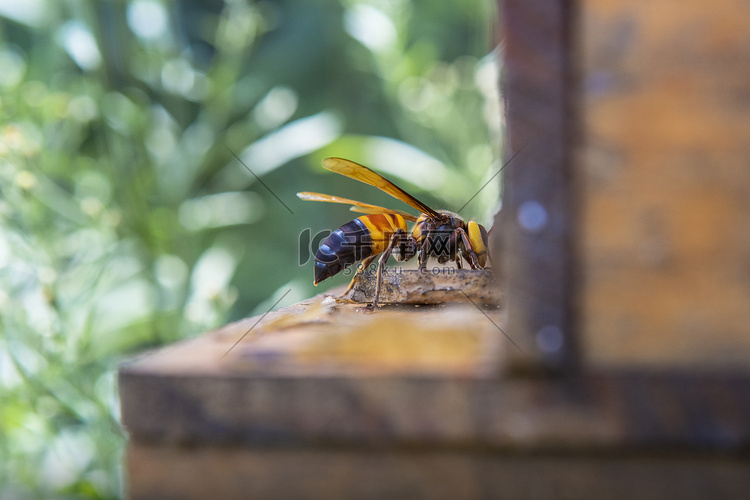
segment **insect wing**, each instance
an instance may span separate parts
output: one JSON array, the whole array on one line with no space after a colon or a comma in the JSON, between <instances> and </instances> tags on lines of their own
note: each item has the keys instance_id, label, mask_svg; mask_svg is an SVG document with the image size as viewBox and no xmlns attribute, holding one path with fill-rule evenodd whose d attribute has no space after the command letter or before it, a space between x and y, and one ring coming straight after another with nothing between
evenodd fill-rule
<instances>
[{"instance_id":1,"label":"insect wing","mask_svg":"<svg viewBox=\"0 0 750 500\"><path fill-rule=\"evenodd\" d=\"M408 204L414 208L433 217L440 217L438 213L390 181L375 172L364 166L342 158L331 157L323 160L322 163L323 167L329 170L373 186L390 195Z\"/></svg>"},{"instance_id":2,"label":"insect wing","mask_svg":"<svg viewBox=\"0 0 750 500\"><path fill-rule=\"evenodd\" d=\"M315 192L301 192L296 195L301 199L309 201L316 201L336 203L347 204L352 205L351 210L357 212L368 214L397 214L401 216L406 220L412 222L416 221L417 217L409 213L398 210L390 209L349 199Z\"/></svg>"},{"instance_id":3,"label":"insect wing","mask_svg":"<svg viewBox=\"0 0 750 500\"><path fill-rule=\"evenodd\" d=\"M401 211L374 206L370 207L365 207L353 206L349 208L353 212L368 214L394 214L399 215L405 220L411 222L415 222L419 219L415 216Z\"/></svg>"}]
</instances>

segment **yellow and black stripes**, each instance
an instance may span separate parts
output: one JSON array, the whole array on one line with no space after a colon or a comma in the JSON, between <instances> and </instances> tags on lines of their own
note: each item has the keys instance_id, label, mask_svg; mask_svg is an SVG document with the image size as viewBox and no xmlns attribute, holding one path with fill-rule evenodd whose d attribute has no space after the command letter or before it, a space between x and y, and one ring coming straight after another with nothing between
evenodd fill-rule
<instances>
[{"instance_id":1,"label":"yellow and black stripes","mask_svg":"<svg viewBox=\"0 0 750 500\"><path fill-rule=\"evenodd\" d=\"M403 217L397 214L375 214L373 215L363 216L356 219L365 225L370 235L373 254L379 254L385 249L389 242L392 235L399 229L407 231L406 223Z\"/></svg>"},{"instance_id":2,"label":"yellow and black stripes","mask_svg":"<svg viewBox=\"0 0 750 500\"><path fill-rule=\"evenodd\" d=\"M315 274L314 281L316 285L325 279L334 275L350 265L382 252L387 246L393 234L399 229L407 231L406 222L402 216L397 214L374 214L359 217L343 225L331 233L320 245L315 257Z\"/></svg>"}]
</instances>

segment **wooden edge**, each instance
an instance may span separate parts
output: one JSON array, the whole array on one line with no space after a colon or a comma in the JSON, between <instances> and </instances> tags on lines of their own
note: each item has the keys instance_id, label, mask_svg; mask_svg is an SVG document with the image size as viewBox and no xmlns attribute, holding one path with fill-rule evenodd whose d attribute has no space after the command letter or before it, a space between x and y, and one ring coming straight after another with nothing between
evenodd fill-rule
<instances>
[{"instance_id":1,"label":"wooden edge","mask_svg":"<svg viewBox=\"0 0 750 500\"><path fill-rule=\"evenodd\" d=\"M417 446L477 447L491 449L550 450L568 449L589 450L633 449L638 447L713 450L746 453L750 450L750 379L749 375L703 372L584 372L564 377L517 377L497 369L515 349L492 325L491 312L466 309L471 318L505 344L497 345L474 344L467 357L458 356L458 364L441 363L425 371L404 371L401 357L392 369L362 369L358 364L330 365L329 358L312 358L322 369L291 368L274 350L255 349L249 359L256 367L245 367L246 348L284 332L320 325L324 295L261 316L249 318L197 338L178 343L124 363L119 370L122 422L134 440L172 443L211 442L279 445L288 443L327 442L360 446L394 444ZM440 341L433 329L426 330L430 337L409 337L396 328L382 345L390 350L403 335L411 345L405 352L418 356L428 345ZM415 316L439 315L445 308L410 308ZM335 320L357 305L331 305ZM350 314L357 318L387 318L388 314ZM450 332L444 347L452 347L456 332ZM441 361L446 350L433 351Z\"/></svg>"},{"instance_id":2,"label":"wooden edge","mask_svg":"<svg viewBox=\"0 0 750 500\"><path fill-rule=\"evenodd\" d=\"M602 452L646 450L709 451L739 454L750 452L750 380L747 376L665 373L600 373L570 378L503 379L490 376L403 376L388 374L351 377L343 373L310 375L295 373L228 373L224 376L183 375L124 369L120 370L122 421L132 438L143 442L243 444L253 446L303 445L315 442L361 447L393 445L501 450Z\"/></svg>"},{"instance_id":3,"label":"wooden edge","mask_svg":"<svg viewBox=\"0 0 750 500\"><path fill-rule=\"evenodd\" d=\"M415 450L393 449L362 450L329 448L301 449L297 448L263 449L205 446L192 448L161 446L135 442L128 449L129 497L134 500L162 498L201 499L209 498L332 499L419 498L461 500L494 498L537 499L609 498L702 500L706 498L745 499L750 488L750 464L746 461L719 456L665 456L660 454L595 456L580 455L498 454L471 453L459 450Z\"/></svg>"}]
</instances>

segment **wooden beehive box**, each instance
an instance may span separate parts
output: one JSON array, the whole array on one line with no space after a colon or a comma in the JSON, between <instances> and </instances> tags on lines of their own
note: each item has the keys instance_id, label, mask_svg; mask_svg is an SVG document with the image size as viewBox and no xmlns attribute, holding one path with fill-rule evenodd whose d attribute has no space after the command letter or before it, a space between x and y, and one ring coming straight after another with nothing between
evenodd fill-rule
<instances>
[{"instance_id":1,"label":"wooden beehive box","mask_svg":"<svg viewBox=\"0 0 750 500\"><path fill-rule=\"evenodd\" d=\"M746 498L750 489L750 271L750 172L745 166L750 140L750 42L750 9L740 0L656 0L648 3L619 0L506 0L500 4L504 38L504 98L507 104L508 155L521 151L505 171L503 208L493 233L499 247L501 308L482 308L468 302L450 306L398 307L363 316L355 304L332 306L320 296L260 318L252 318L127 363L120 371L123 422L131 438L126 465L131 498L708 498Z\"/></svg>"},{"instance_id":2,"label":"wooden beehive box","mask_svg":"<svg viewBox=\"0 0 750 500\"><path fill-rule=\"evenodd\" d=\"M578 359L583 367L750 371L750 125L750 12L742 1L660 0L646 3L611 0L552 2L505 1L508 122L511 148L523 150L507 173L502 236L506 250L505 275L508 279L512 331L523 332L532 348L557 334L566 341L559 351L536 352L552 364Z\"/></svg>"}]
</instances>

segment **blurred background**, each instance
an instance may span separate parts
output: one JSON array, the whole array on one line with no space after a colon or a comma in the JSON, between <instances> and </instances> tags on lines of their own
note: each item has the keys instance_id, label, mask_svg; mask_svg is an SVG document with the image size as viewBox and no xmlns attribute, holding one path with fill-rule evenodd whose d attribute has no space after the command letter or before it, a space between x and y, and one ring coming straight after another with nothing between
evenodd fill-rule
<instances>
[{"instance_id":1,"label":"blurred background","mask_svg":"<svg viewBox=\"0 0 750 500\"><path fill-rule=\"evenodd\" d=\"M343 275L312 288L312 236L353 219L346 206L298 201L295 192L318 191L414 211L372 188L321 169L320 159L334 154L372 166L435 208L460 209L499 168L501 119L497 91L498 62L491 50L495 3L489 0L284 0L272 1L210 0L190 1L0 0L0 498L116 498L122 494L121 464L126 436L118 424L117 365L129 356L266 310L288 291L279 308L348 281ZM499 185L492 181L460 213L489 226L497 204Z\"/></svg>"}]
</instances>

